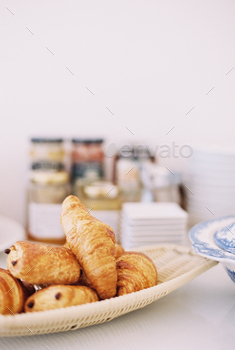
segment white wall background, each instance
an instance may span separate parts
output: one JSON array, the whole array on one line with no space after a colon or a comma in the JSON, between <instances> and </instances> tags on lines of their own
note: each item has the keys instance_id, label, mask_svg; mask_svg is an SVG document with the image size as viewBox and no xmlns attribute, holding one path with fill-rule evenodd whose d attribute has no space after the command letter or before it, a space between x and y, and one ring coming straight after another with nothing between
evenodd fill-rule
<instances>
[{"instance_id":1,"label":"white wall background","mask_svg":"<svg viewBox=\"0 0 235 350\"><path fill-rule=\"evenodd\" d=\"M0 212L24 223L26 174L28 162L29 137L34 136L104 136L108 141L119 142L123 140L131 142L144 141L152 145L172 142L194 144L219 144L234 145L235 79L235 68L228 73L235 65L235 2L231 0L177 0L141 0L110 1L78 0L57 1L40 0L0 0L0 7L0 165ZM182 166L180 160L166 159L173 168ZM185 115L193 107L193 111ZM89 93L88 88L95 94ZM174 127L170 133L165 134Z\"/></svg>"}]
</instances>

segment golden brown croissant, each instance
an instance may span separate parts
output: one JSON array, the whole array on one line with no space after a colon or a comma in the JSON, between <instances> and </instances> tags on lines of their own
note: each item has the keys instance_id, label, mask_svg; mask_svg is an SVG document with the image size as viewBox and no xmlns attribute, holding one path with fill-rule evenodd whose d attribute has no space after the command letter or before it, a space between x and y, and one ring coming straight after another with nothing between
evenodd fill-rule
<instances>
[{"instance_id":1,"label":"golden brown croissant","mask_svg":"<svg viewBox=\"0 0 235 350\"><path fill-rule=\"evenodd\" d=\"M43 284L72 284L77 282L80 276L80 266L76 258L69 249L61 247L55 247L48 245L19 241L5 252L8 253L7 262L7 266L12 275L29 283L38 285Z\"/></svg>"},{"instance_id":2,"label":"golden brown croissant","mask_svg":"<svg viewBox=\"0 0 235 350\"><path fill-rule=\"evenodd\" d=\"M0 314L4 315L11 314L11 315L22 312L24 310L24 306L26 299L30 296L30 292L21 282L21 281L12 276L9 271L0 268Z\"/></svg>"},{"instance_id":3,"label":"golden brown croissant","mask_svg":"<svg viewBox=\"0 0 235 350\"><path fill-rule=\"evenodd\" d=\"M95 289L88 277L86 275L83 269L81 269L81 273L78 283L76 283L76 285L80 285L89 287L95 290Z\"/></svg>"},{"instance_id":4,"label":"golden brown croissant","mask_svg":"<svg viewBox=\"0 0 235 350\"><path fill-rule=\"evenodd\" d=\"M101 222L92 216L76 196L69 196L64 201L62 205L61 222L70 248L77 258L81 265L87 277L97 292L100 298L103 299L114 297L116 293L117 274L115 256L115 235L111 227Z\"/></svg>"},{"instance_id":5,"label":"golden brown croissant","mask_svg":"<svg viewBox=\"0 0 235 350\"><path fill-rule=\"evenodd\" d=\"M65 248L70 249L70 247L67 241L66 241L64 245L62 246Z\"/></svg>"},{"instance_id":6,"label":"golden brown croissant","mask_svg":"<svg viewBox=\"0 0 235 350\"><path fill-rule=\"evenodd\" d=\"M135 252L125 252L117 259L118 279L118 285L117 283L118 291L118 296L138 291L147 288L157 285L157 272L155 266L150 258L145 255L141 253Z\"/></svg>"},{"instance_id":7,"label":"golden brown croissant","mask_svg":"<svg viewBox=\"0 0 235 350\"><path fill-rule=\"evenodd\" d=\"M121 254L125 252L124 248L119 244L117 243L115 243L115 258L117 259ZM67 241L63 246L64 247L68 249L70 249L70 247Z\"/></svg>"},{"instance_id":8,"label":"golden brown croissant","mask_svg":"<svg viewBox=\"0 0 235 350\"><path fill-rule=\"evenodd\" d=\"M74 284L76 285L80 285L89 287L93 289L94 289L93 284L92 286L91 282L86 275L83 269L81 267L80 273L80 277L77 283ZM65 247L68 249L70 249L69 246L68 242L67 242L62 246Z\"/></svg>"},{"instance_id":9,"label":"golden brown croissant","mask_svg":"<svg viewBox=\"0 0 235 350\"><path fill-rule=\"evenodd\" d=\"M118 257L126 251L124 249L120 244L116 243L115 243L115 259L120 258ZM67 241L63 246L64 247L68 249L70 249L70 247Z\"/></svg>"},{"instance_id":10,"label":"golden brown croissant","mask_svg":"<svg viewBox=\"0 0 235 350\"><path fill-rule=\"evenodd\" d=\"M115 258L117 259L125 252L124 248L120 245L116 243L115 246Z\"/></svg>"},{"instance_id":11,"label":"golden brown croissant","mask_svg":"<svg viewBox=\"0 0 235 350\"><path fill-rule=\"evenodd\" d=\"M86 275L82 268L81 267L81 272L80 277L78 283L75 284L80 285L82 285L87 286L94 289L94 287L91 282ZM115 259L116 259L121 256L121 254L125 252L123 247L120 245L116 243L115 244ZM63 246L69 249L69 244L66 242Z\"/></svg>"},{"instance_id":12,"label":"golden brown croissant","mask_svg":"<svg viewBox=\"0 0 235 350\"><path fill-rule=\"evenodd\" d=\"M83 286L56 285L54 286L50 286L46 288L42 289L31 296L27 300L25 304L25 312L43 311L48 310L73 306L94 302L99 300L97 293L93 290L87 287Z\"/></svg>"},{"instance_id":13,"label":"golden brown croissant","mask_svg":"<svg viewBox=\"0 0 235 350\"><path fill-rule=\"evenodd\" d=\"M81 271L80 277L78 283L80 285L88 286L89 287L95 289L91 282L88 278L82 268ZM115 246L115 259L118 259L124 252L124 250L122 246L116 243Z\"/></svg>"}]
</instances>

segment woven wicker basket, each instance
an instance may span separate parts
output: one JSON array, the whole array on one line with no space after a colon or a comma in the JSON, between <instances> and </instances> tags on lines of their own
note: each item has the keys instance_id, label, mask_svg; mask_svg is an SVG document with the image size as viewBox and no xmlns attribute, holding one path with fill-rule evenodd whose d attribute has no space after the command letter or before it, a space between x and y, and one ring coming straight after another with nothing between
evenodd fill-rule
<instances>
[{"instance_id":1,"label":"woven wicker basket","mask_svg":"<svg viewBox=\"0 0 235 350\"><path fill-rule=\"evenodd\" d=\"M54 310L8 316L4 316L0 315L0 336L19 336L60 332L81 328L109 321L115 318L137 309L141 308L166 295L180 287L211 267L218 263L196 255L190 248L176 245L165 244L163 245L142 247L134 250L143 252L151 258L157 267L159 280L158 285L141 291L118 297L89 304Z\"/></svg>"}]
</instances>

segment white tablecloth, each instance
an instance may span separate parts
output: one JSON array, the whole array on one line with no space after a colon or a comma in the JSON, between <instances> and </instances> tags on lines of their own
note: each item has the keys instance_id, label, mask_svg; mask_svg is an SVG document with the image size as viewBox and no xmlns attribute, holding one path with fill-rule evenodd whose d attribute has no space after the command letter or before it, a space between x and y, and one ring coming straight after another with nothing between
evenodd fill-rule
<instances>
[{"instance_id":1,"label":"white tablecloth","mask_svg":"<svg viewBox=\"0 0 235 350\"><path fill-rule=\"evenodd\" d=\"M0 350L16 350L64 350L73 349L96 350L101 349L105 350L120 349L136 350L140 349L179 350L205 350L235 349L235 286L221 266L217 265L186 285L142 309L135 311L106 323L74 331L54 334L14 338L0 338ZM5 255L0 253L0 266L5 268Z\"/></svg>"}]
</instances>

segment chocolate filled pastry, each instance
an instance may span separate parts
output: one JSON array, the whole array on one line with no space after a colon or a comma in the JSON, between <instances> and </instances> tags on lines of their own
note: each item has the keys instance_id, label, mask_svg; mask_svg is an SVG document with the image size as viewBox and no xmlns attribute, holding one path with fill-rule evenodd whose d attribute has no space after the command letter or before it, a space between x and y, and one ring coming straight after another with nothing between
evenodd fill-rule
<instances>
[{"instance_id":1,"label":"chocolate filled pastry","mask_svg":"<svg viewBox=\"0 0 235 350\"><path fill-rule=\"evenodd\" d=\"M66 236L66 240L71 250L77 258L89 280L101 299L110 298L116 296L117 273L115 255L115 235L112 228L93 217L76 196L69 196L64 201L62 205L61 222Z\"/></svg>"},{"instance_id":2,"label":"chocolate filled pastry","mask_svg":"<svg viewBox=\"0 0 235 350\"><path fill-rule=\"evenodd\" d=\"M28 298L25 304L25 312L29 312L42 311L54 309L62 308L84 304L94 302L99 300L97 293L93 290L87 287L83 286L53 285L55 286L50 286L39 291L34 294Z\"/></svg>"},{"instance_id":3,"label":"chocolate filled pastry","mask_svg":"<svg viewBox=\"0 0 235 350\"><path fill-rule=\"evenodd\" d=\"M35 290L30 286L31 291L23 285L21 281L12 276L9 271L0 268L0 314L5 315L11 315L22 312L24 309L24 305L26 300L30 295Z\"/></svg>"},{"instance_id":4,"label":"chocolate filled pastry","mask_svg":"<svg viewBox=\"0 0 235 350\"><path fill-rule=\"evenodd\" d=\"M44 244L39 244L21 241L14 244L7 252L7 266L12 275L29 283L37 285L41 285L45 284L49 285L54 284L72 284L77 282L80 276L80 266L74 255L69 249L62 247L57 247Z\"/></svg>"},{"instance_id":5,"label":"chocolate filled pastry","mask_svg":"<svg viewBox=\"0 0 235 350\"><path fill-rule=\"evenodd\" d=\"M150 258L145 255L141 253L135 252L125 252L117 259L118 281L117 285L118 291L117 296L123 295L141 290L147 288L157 285L157 272L154 264Z\"/></svg>"}]
</instances>

